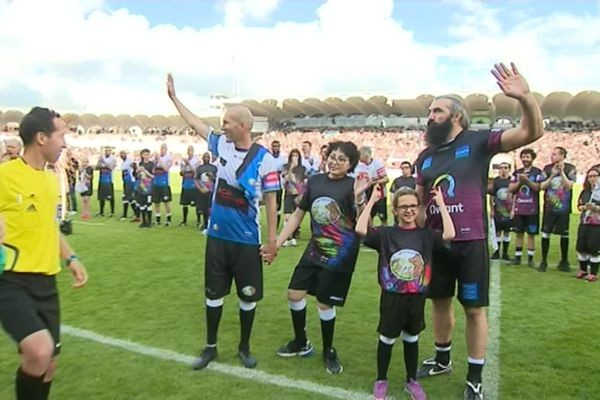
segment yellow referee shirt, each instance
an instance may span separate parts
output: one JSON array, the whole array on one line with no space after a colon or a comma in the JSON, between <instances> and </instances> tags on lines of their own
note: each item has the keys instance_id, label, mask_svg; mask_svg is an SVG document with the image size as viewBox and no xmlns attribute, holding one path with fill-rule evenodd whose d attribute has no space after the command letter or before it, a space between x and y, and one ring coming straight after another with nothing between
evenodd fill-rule
<instances>
[{"instance_id":1,"label":"yellow referee shirt","mask_svg":"<svg viewBox=\"0 0 600 400\"><path fill-rule=\"evenodd\" d=\"M0 164L0 213L5 221L5 233L4 244L6 255L6 262L4 270L22 273L35 273L49 275L56 275L60 270L60 250L59 223L57 217L59 198L59 190L56 177L52 172L36 170L25 163L22 158Z\"/></svg>"}]
</instances>

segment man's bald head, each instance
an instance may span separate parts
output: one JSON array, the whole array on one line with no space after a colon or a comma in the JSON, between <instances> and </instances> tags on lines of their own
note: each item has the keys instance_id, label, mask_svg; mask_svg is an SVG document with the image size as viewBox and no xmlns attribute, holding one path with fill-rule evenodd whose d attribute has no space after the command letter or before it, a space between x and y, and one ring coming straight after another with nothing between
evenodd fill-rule
<instances>
[{"instance_id":1,"label":"man's bald head","mask_svg":"<svg viewBox=\"0 0 600 400\"><path fill-rule=\"evenodd\" d=\"M249 108L245 106L241 105L235 105L237 106L232 106L227 109L226 114L226 118L228 117L241 125L249 131L251 131L253 124L253 116Z\"/></svg>"},{"instance_id":2,"label":"man's bald head","mask_svg":"<svg viewBox=\"0 0 600 400\"><path fill-rule=\"evenodd\" d=\"M251 132L253 124L253 116L248 107L241 105L236 105L228 108L223 118L223 122L222 129L228 140L241 145L247 145L251 139Z\"/></svg>"}]
</instances>

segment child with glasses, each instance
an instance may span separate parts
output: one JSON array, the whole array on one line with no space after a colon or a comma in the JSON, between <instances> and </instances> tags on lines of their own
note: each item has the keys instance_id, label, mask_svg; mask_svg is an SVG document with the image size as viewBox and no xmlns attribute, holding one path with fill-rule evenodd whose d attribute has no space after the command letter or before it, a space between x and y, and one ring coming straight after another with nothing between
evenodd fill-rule
<instances>
[{"instance_id":1,"label":"child with glasses","mask_svg":"<svg viewBox=\"0 0 600 400\"><path fill-rule=\"evenodd\" d=\"M397 221L395 226L374 228L369 226L370 212L372 207L382 195L381 189L374 190L357 222L356 231L359 236L363 236L364 245L379 251L378 266L379 282L381 286L379 332L379 339L377 353L377 379L374 385L373 394L375 399L385 399L388 391L387 373L391 357L392 348L398 337L402 338L404 349L404 360L407 374L404 388L411 398L417 400L427 399L423 389L416 379L418 359L418 335L424 328L424 314L425 294L431 278L431 263L432 251L455 237L455 229L439 187L432 190L433 197L442 219L443 232L435 231L429 228L420 228L417 224L420 204L415 190L404 186L395 192L392 199L392 209Z\"/></svg>"},{"instance_id":2,"label":"child with glasses","mask_svg":"<svg viewBox=\"0 0 600 400\"><path fill-rule=\"evenodd\" d=\"M600 263L600 191L599 170L592 168L587 172L582 191L578 199L578 209L581 213L581 218L578 233L576 247L580 269L575 277L592 282L598 281L597 277ZM591 269L588 274L588 264Z\"/></svg>"}]
</instances>

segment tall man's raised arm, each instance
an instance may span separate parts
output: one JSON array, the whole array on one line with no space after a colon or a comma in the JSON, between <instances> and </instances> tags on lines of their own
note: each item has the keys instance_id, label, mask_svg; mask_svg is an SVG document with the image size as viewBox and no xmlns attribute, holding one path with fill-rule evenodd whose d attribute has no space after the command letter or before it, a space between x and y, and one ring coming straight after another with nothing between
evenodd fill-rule
<instances>
[{"instance_id":1,"label":"tall man's raised arm","mask_svg":"<svg viewBox=\"0 0 600 400\"><path fill-rule=\"evenodd\" d=\"M210 129L199 117L192 112L177 98L175 90L174 81L171 73L167 74L167 92L169 97L175 106L181 116L195 131L199 135L204 139L207 140Z\"/></svg>"},{"instance_id":2,"label":"tall man's raised arm","mask_svg":"<svg viewBox=\"0 0 600 400\"><path fill-rule=\"evenodd\" d=\"M520 126L507 130L502 134L501 141L502 151L507 152L528 144L542 137L543 133L543 126L541 110L525 79L520 73L514 63L511 63L511 68L506 67L503 63L495 64L491 72L497 80L498 86L506 96L517 100L521 108L521 122Z\"/></svg>"}]
</instances>

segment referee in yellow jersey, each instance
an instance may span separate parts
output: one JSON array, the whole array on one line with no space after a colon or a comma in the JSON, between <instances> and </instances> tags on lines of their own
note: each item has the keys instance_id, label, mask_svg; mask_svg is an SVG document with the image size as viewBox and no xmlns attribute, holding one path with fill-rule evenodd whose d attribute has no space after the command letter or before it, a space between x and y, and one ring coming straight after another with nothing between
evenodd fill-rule
<instances>
[{"instance_id":1,"label":"referee in yellow jersey","mask_svg":"<svg viewBox=\"0 0 600 400\"><path fill-rule=\"evenodd\" d=\"M55 277L60 272L61 258L74 277L74 288L82 288L87 280L86 270L59 231L58 209L59 191L57 180L53 173L45 170L46 163L55 163L66 144L65 140L66 124L57 113L46 108L34 107L23 119L20 126L20 136L24 145L23 156L0 165L0 226L0 239L5 255L4 269L0 271L0 321L5 331L17 342L21 360L15 381L16 400L35 400L48 398L51 383L56 367L56 358L60 349L60 324L59 301Z\"/></svg>"}]
</instances>

